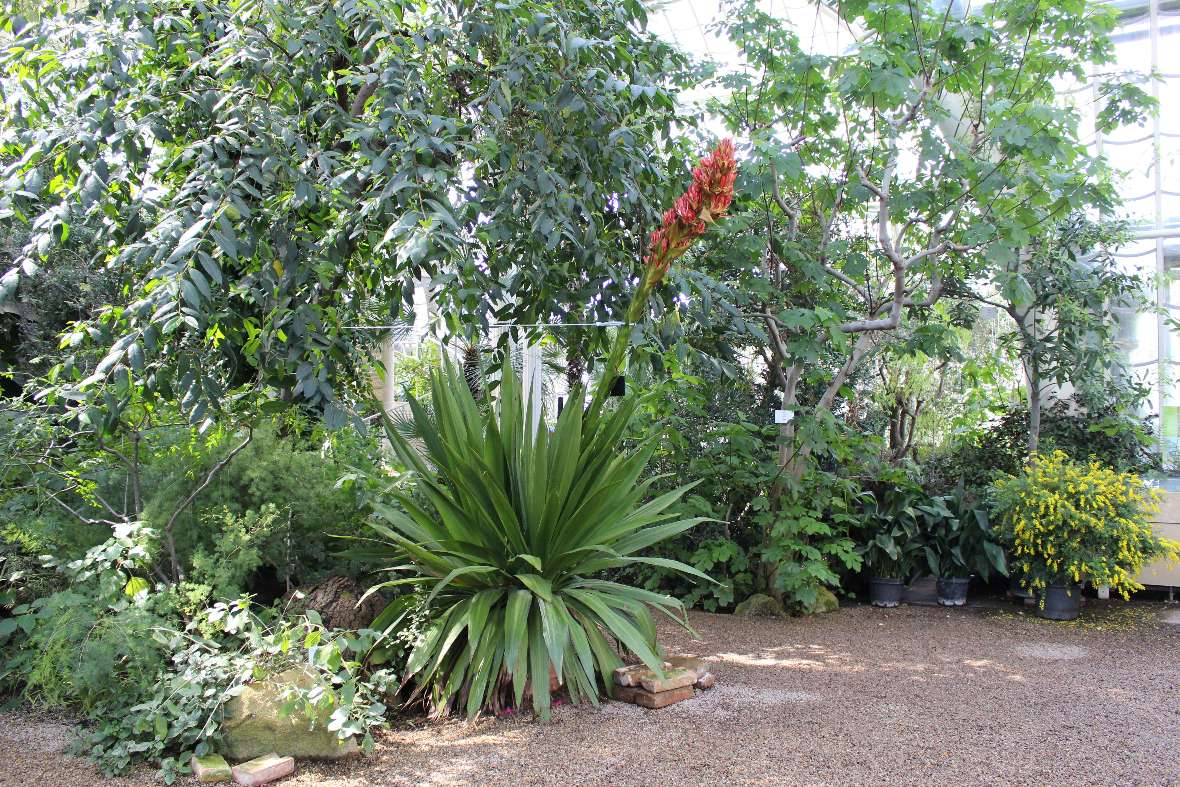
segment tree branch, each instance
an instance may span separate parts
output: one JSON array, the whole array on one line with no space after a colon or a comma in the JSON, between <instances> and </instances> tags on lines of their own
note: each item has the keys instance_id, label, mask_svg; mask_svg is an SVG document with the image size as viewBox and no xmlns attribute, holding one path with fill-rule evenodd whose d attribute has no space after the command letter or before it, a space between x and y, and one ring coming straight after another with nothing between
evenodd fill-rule
<instances>
[{"instance_id":1,"label":"tree branch","mask_svg":"<svg viewBox=\"0 0 1180 787\"><path fill-rule=\"evenodd\" d=\"M216 475L239 453L251 442L253 434L252 427L248 427L246 438L210 469L202 481L177 507L166 522L164 529L172 570L173 580L182 580L183 576L176 553L173 532L176 521L183 512L195 499L202 492L209 486Z\"/></svg>"}]
</instances>

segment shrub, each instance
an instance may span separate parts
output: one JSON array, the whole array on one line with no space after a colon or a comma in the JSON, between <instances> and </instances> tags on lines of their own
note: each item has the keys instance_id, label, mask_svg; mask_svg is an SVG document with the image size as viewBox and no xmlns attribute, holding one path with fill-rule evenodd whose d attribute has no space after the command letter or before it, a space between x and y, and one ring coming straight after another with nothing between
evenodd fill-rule
<instances>
[{"instance_id":1,"label":"shrub","mask_svg":"<svg viewBox=\"0 0 1180 787\"><path fill-rule=\"evenodd\" d=\"M928 503L919 506L922 550L932 575L941 578L964 578L976 574L985 581L989 579L992 569L1003 575L1007 573L1006 561L1003 550L995 541L985 503L960 484L952 494L935 497Z\"/></svg>"},{"instance_id":2,"label":"shrub","mask_svg":"<svg viewBox=\"0 0 1180 787\"><path fill-rule=\"evenodd\" d=\"M998 532L1011 549L1013 566L1024 576L1023 583L1031 590L1040 591L1050 585L1067 585L1088 581L1094 585L1107 585L1125 597L1143 587L1133 580L1147 561L1163 556L1180 560L1180 543L1155 536L1147 517L1158 509L1158 492L1148 487L1138 475L1118 471L1094 460L1086 464L1071 461L1062 450L1031 457L1018 475L1001 478L992 487L999 521Z\"/></svg>"},{"instance_id":3,"label":"shrub","mask_svg":"<svg viewBox=\"0 0 1180 787\"><path fill-rule=\"evenodd\" d=\"M326 631L314 617L267 624L253 613L246 598L229 603L219 602L206 610L184 630L161 629L156 632L157 643L171 655L167 668L157 673L151 690L126 697L121 705L94 716L95 727L85 732L79 745L107 774L118 773L137 760L156 762L169 783L187 767L180 757L191 751L201 754L216 750L224 705L248 682L299 665L316 678L308 687L291 687L283 707L288 714L298 707L311 722L329 713L327 727L342 739L357 738L367 752L373 745L371 730L385 725L386 707L382 700L396 685L396 673L389 669L365 670L361 660L372 650L380 634L374 631L342 632Z\"/></svg>"},{"instance_id":4,"label":"shrub","mask_svg":"<svg viewBox=\"0 0 1180 787\"><path fill-rule=\"evenodd\" d=\"M789 607L805 608L814 603L821 587L838 587L842 571L859 569L860 559L850 534L858 520L856 513L859 484L842 473L823 469L817 461L797 482L784 473L778 461L778 428L752 422L759 408L749 379L731 380L699 368L700 375L685 373L685 365L671 352L661 359L670 376L655 382L656 392L645 400L633 428L638 441L653 441L658 445L654 471L667 479L692 478L700 482L685 499L685 507L695 514L714 519L660 545L658 554L673 557L713 576L715 583L694 582L679 571L644 565L633 568L627 575L648 589L666 591L689 605L712 611L730 608L754 592L774 593ZM857 464L843 451L856 449L837 439L824 456L828 466L839 469Z\"/></svg>"},{"instance_id":5,"label":"shrub","mask_svg":"<svg viewBox=\"0 0 1180 787\"><path fill-rule=\"evenodd\" d=\"M911 476L907 467L878 466L874 476L868 485L869 489L862 498L862 537L858 550L873 577L908 580L915 575L922 547L919 520L921 507L929 502L929 496Z\"/></svg>"},{"instance_id":6,"label":"shrub","mask_svg":"<svg viewBox=\"0 0 1180 787\"><path fill-rule=\"evenodd\" d=\"M1160 457L1151 451L1151 423L1130 416L1113 405L1082 410L1064 401L1055 400L1043 407L1040 443L1042 454L1060 450L1077 461L1093 457L1115 469L1142 473L1160 469ZM936 455L924 463L932 486L948 491L961 481L969 488L983 489L1000 475L1012 475L1019 472L1027 456L1029 417L1027 407L1015 406L1001 415L980 432L963 435L944 453Z\"/></svg>"},{"instance_id":7,"label":"shrub","mask_svg":"<svg viewBox=\"0 0 1180 787\"><path fill-rule=\"evenodd\" d=\"M620 663L611 640L629 649L656 672L662 673L651 607L687 625L681 603L670 597L595 577L606 570L640 563L672 567L707 580L703 573L670 559L639 555L643 549L695 526L699 518L682 519L669 511L688 487L682 487L643 503L654 480L639 481L652 449L650 444L634 451L620 449L620 440L636 403L627 399L613 412L567 405L553 429L535 429L523 409L521 388L510 368L503 370L499 406L482 415L461 372L449 362L431 380L433 417L428 417L416 400L410 399L424 447L423 455L389 424L386 431L397 455L411 470L427 505L421 507L409 493L395 495L401 509L376 502L374 528L403 562L411 564L420 574L386 583L416 585L426 594L430 622L410 653L405 671L438 714L460 705L471 718L483 709L499 710L510 702L519 707L529 687L532 707L543 719L549 716L551 671L574 698L597 702L601 690L611 691L611 673ZM382 620L396 631L404 614L400 600Z\"/></svg>"},{"instance_id":8,"label":"shrub","mask_svg":"<svg viewBox=\"0 0 1180 787\"><path fill-rule=\"evenodd\" d=\"M370 471L376 450L374 438L309 425L298 420L266 422L255 428L252 441L194 502L191 514L183 515L177 534L177 546L186 569L213 556L229 554L237 545L239 557L257 556L251 569L223 575L217 597L227 600L247 591L279 596L291 585L312 584L332 573L353 573L356 568L336 558L337 535L355 535L364 531L363 488L339 483L341 479ZM150 476L156 491L145 504L145 520L157 528L194 484L227 450L226 441L213 446L200 439L187 439L162 447ZM268 587L258 582L258 570L263 568L279 587Z\"/></svg>"},{"instance_id":9,"label":"shrub","mask_svg":"<svg viewBox=\"0 0 1180 787\"><path fill-rule=\"evenodd\" d=\"M245 682L301 664L318 679L308 688L291 690L289 708L302 707L311 719L330 712L329 729L371 745L370 730L384 723L384 698L395 686L396 672L404 661L405 642L394 638L380 644L377 631L326 631L314 613L291 621L258 617L246 598L195 609L208 593L185 583L157 591L141 575L147 560L143 545L152 535L131 525L78 560L57 566L71 587L25 603L15 603L11 593L0 594L10 616L0 619L0 687L36 705L81 715L91 723L81 734L77 749L91 757L106 774L118 773L137 761L155 762L168 782L187 767L180 757L195 748L200 754L216 746L223 705ZM183 606L192 614L186 624L177 615Z\"/></svg>"}]
</instances>

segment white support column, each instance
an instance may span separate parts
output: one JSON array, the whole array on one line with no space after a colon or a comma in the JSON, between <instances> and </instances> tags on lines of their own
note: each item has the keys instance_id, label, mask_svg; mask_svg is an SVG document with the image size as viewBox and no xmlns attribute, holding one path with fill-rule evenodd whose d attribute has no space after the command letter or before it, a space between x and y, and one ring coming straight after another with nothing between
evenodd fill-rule
<instances>
[{"instance_id":1,"label":"white support column","mask_svg":"<svg viewBox=\"0 0 1180 787\"><path fill-rule=\"evenodd\" d=\"M387 337L382 344L382 363L385 370L385 374L382 391L382 405L385 412L390 413L396 400L396 382L393 375L393 369L395 358L393 337Z\"/></svg>"},{"instance_id":2,"label":"white support column","mask_svg":"<svg viewBox=\"0 0 1180 787\"><path fill-rule=\"evenodd\" d=\"M522 357L522 399L526 417L531 407L532 413L531 427L535 435L541 426L541 414L543 398L542 365L543 367L540 344L528 344L523 348Z\"/></svg>"}]
</instances>

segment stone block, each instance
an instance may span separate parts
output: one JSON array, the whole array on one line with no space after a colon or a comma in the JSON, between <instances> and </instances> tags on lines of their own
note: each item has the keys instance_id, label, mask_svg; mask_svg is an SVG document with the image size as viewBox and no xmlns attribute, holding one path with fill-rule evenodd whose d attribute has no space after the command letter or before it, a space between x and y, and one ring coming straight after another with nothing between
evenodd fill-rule
<instances>
[{"instance_id":1,"label":"stone block","mask_svg":"<svg viewBox=\"0 0 1180 787\"><path fill-rule=\"evenodd\" d=\"M710 672L704 672L697 680L694 685L695 688L706 690L712 689L715 685L716 681L715 676Z\"/></svg>"},{"instance_id":2,"label":"stone block","mask_svg":"<svg viewBox=\"0 0 1180 787\"><path fill-rule=\"evenodd\" d=\"M200 756L193 754L191 761L191 767L194 775L200 783L213 783L233 780L233 776L230 766L222 756L217 754L211 754Z\"/></svg>"},{"instance_id":3,"label":"stone block","mask_svg":"<svg viewBox=\"0 0 1180 787\"><path fill-rule=\"evenodd\" d=\"M289 756L283 757L273 753L237 765L232 768L233 776L236 782L244 787L253 787L271 782L292 774L294 770L294 759Z\"/></svg>"},{"instance_id":4,"label":"stone block","mask_svg":"<svg viewBox=\"0 0 1180 787\"><path fill-rule=\"evenodd\" d=\"M303 668L295 667L278 674L247 684L240 693L227 702L222 726L223 738L221 749L224 755L233 760L247 760L275 752L285 755L318 759L334 759L360 755L359 747L354 737L342 741L335 732L327 729L331 708L319 710L314 726L299 707L287 715L281 712L291 687L309 688L315 685L315 677Z\"/></svg>"},{"instance_id":5,"label":"stone block","mask_svg":"<svg viewBox=\"0 0 1180 787\"><path fill-rule=\"evenodd\" d=\"M660 679L653 675L645 676L640 679L640 684L645 691L655 694L663 693L684 687L691 687L696 681L698 677L694 671L682 669L677 670L673 669L665 672L665 677Z\"/></svg>"}]
</instances>

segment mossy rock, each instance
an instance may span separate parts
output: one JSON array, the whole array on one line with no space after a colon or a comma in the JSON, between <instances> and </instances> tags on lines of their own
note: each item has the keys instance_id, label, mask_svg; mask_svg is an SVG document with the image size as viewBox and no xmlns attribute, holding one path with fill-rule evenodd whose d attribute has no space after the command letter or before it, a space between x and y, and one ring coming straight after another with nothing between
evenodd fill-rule
<instances>
[{"instance_id":1,"label":"mossy rock","mask_svg":"<svg viewBox=\"0 0 1180 787\"><path fill-rule=\"evenodd\" d=\"M359 754L359 747L354 738L342 742L335 732L327 729L330 711L325 710L315 721L314 729L310 729L312 720L298 708L285 716L281 711L290 687L309 689L315 684L315 678L302 668L293 668L245 686L242 692L226 703L222 727L222 753L231 760L248 760L271 753L300 758L325 759L339 759Z\"/></svg>"},{"instance_id":2,"label":"mossy rock","mask_svg":"<svg viewBox=\"0 0 1180 787\"><path fill-rule=\"evenodd\" d=\"M747 616L780 617L786 614L781 602L765 594L753 594L734 608L734 615Z\"/></svg>"},{"instance_id":3,"label":"mossy rock","mask_svg":"<svg viewBox=\"0 0 1180 787\"><path fill-rule=\"evenodd\" d=\"M803 613L810 615L820 614L837 611L840 605L837 597L832 591L825 587L818 587L816 590L816 598L809 604L803 605Z\"/></svg>"}]
</instances>

